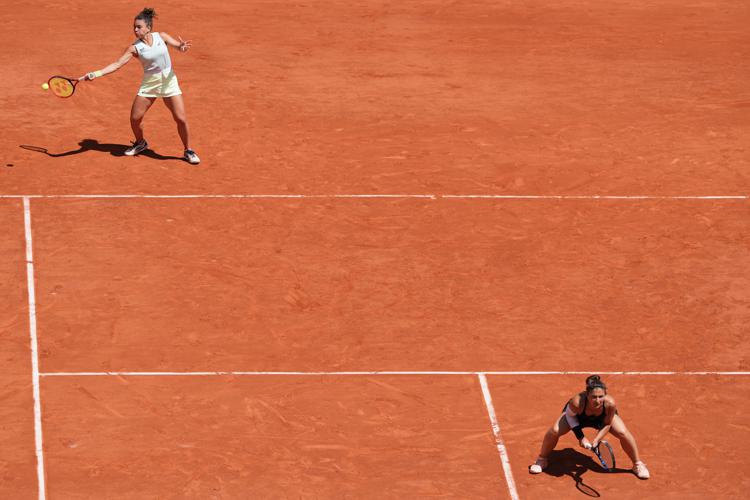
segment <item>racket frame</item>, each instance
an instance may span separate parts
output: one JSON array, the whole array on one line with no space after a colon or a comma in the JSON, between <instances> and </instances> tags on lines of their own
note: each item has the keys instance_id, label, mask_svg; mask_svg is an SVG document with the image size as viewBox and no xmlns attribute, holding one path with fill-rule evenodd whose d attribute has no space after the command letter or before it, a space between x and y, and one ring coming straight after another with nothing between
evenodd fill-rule
<instances>
[{"instance_id":1,"label":"racket frame","mask_svg":"<svg viewBox=\"0 0 750 500\"><path fill-rule=\"evenodd\" d=\"M599 460L603 469L607 472L612 472L615 468L615 456L611 446L607 440L601 440L597 446L592 449ZM612 463L608 464L601 454L599 447L603 445L606 447L612 459Z\"/></svg>"},{"instance_id":2,"label":"racket frame","mask_svg":"<svg viewBox=\"0 0 750 500\"><path fill-rule=\"evenodd\" d=\"M52 83L54 79L62 79L68 81L72 87L72 90L69 95L60 95L53 90L54 95L60 98L67 98L71 97L74 93L76 87L79 82L78 79L72 78L67 77L59 75L55 75L48 79L48 84L51 90L53 87L53 83Z\"/></svg>"}]
</instances>

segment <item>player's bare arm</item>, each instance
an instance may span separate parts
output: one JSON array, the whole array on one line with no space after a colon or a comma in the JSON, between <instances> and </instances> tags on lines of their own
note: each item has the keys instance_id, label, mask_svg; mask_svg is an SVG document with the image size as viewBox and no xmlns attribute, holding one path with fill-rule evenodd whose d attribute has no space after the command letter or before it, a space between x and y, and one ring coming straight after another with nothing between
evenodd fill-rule
<instances>
[{"instance_id":1,"label":"player's bare arm","mask_svg":"<svg viewBox=\"0 0 750 500\"><path fill-rule=\"evenodd\" d=\"M133 45L129 45L125 50L125 51L116 61L101 69L84 75L78 79L79 81L90 80L116 71L123 66L133 58L137 56L137 53Z\"/></svg>"},{"instance_id":2,"label":"player's bare arm","mask_svg":"<svg viewBox=\"0 0 750 500\"><path fill-rule=\"evenodd\" d=\"M170 35L164 32L161 32L161 36L166 43L171 46L176 48L182 52L185 52L190 49L191 45L191 40L183 40L179 35L176 40Z\"/></svg>"},{"instance_id":3,"label":"player's bare arm","mask_svg":"<svg viewBox=\"0 0 750 500\"><path fill-rule=\"evenodd\" d=\"M606 395L604 404L605 410L605 424L610 425L615 415L617 410L616 403L613 397L609 395Z\"/></svg>"},{"instance_id":4,"label":"player's bare arm","mask_svg":"<svg viewBox=\"0 0 750 500\"><path fill-rule=\"evenodd\" d=\"M604 408L605 410L604 427L600 429L596 436L592 442L592 446L596 448L602 440L610 431L613 419L616 414L616 406L613 398L608 395L605 399Z\"/></svg>"},{"instance_id":5,"label":"player's bare arm","mask_svg":"<svg viewBox=\"0 0 750 500\"><path fill-rule=\"evenodd\" d=\"M581 394L577 394L569 400L565 413L566 421L578 440L581 447L585 449L589 449L593 446L591 443L581 430L578 424L578 419L576 415L586 410L581 407Z\"/></svg>"},{"instance_id":6,"label":"player's bare arm","mask_svg":"<svg viewBox=\"0 0 750 500\"><path fill-rule=\"evenodd\" d=\"M579 413L581 410L580 406L581 400L581 394L577 394L571 398L568 403L569 408L575 413Z\"/></svg>"}]
</instances>

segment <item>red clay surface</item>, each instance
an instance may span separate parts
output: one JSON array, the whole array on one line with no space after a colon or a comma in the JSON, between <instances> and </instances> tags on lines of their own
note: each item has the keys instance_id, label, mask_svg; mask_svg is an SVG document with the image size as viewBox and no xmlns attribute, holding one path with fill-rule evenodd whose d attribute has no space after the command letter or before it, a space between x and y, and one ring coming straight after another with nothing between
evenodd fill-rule
<instances>
[{"instance_id":1,"label":"red clay surface","mask_svg":"<svg viewBox=\"0 0 750 500\"><path fill-rule=\"evenodd\" d=\"M172 56L183 89L195 146L204 161L200 169L169 159L115 157L132 138L127 116L142 73L135 60L118 72L79 88L70 100L57 99L38 86L54 73L76 76L114 61L132 39L133 4L34 1L0 13L1 64L13 68L4 81L2 161L17 165L0 176L0 192L88 193L401 192L560 194L747 194L750 184L747 138L750 70L741 62L750 59L750 5L745 2L664 0L649 2L589 0L502 2L495 0L385 2L314 1L302 3L232 0L207 3L159 2L156 29L194 40L192 51ZM146 118L147 136L158 156L181 155L181 146L166 108L158 102ZM41 146L56 154L78 150L84 138L106 145L78 154L56 158L18 148L21 143Z\"/></svg>"},{"instance_id":2,"label":"red clay surface","mask_svg":"<svg viewBox=\"0 0 750 500\"><path fill-rule=\"evenodd\" d=\"M66 101L38 89L53 74L77 76L112 62L130 41L134 7L113 2L36 1L0 11L0 62L8 69L0 102L4 127L0 139L0 194L190 193L321 194L394 193L542 195L748 195L750 163L747 151L750 5L740 2L591 0L350 2L336 0L301 3L232 0L196 5L170 0L159 4L156 28L194 41L191 52L172 56L183 89L195 147L204 161L197 169L179 160L181 146L167 110L159 102L145 119L152 151L137 158L121 157L131 137L127 115L141 75L138 62L80 89ZM162 370L750 370L750 251L747 200L582 201L394 200L106 200L32 199L41 371ZM397 497L506 498L508 491L475 377L440 378L44 378L42 399L49 498L169 497L218 498ZM649 482L588 471L582 477L605 498L740 498L750 485L737 473L748 469L747 378L674 377L617 379L613 389L655 475ZM35 498L36 486L21 200L0 200L0 332L0 497ZM564 450L558 476L526 476L543 432L584 377L492 378L491 384L521 498L581 498L573 479L563 472L581 456Z\"/></svg>"},{"instance_id":3,"label":"red clay surface","mask_svg":"<svg viewBox=\"0 0 750 500\"><path fill-rule=\"evenodd\" d=\"M362 377L197 377L57 378L44 380L45 421L50 491L60 498L364 498L508 498L488 421L477 377Z\"/></svg>"},{"instance_id":4,"label":"red clay surface","mask_svg":"<svg viewBox=\"0 0 750 500\"><path fill-rule=\"evenodd\" d=\"M646 482L618 469L628 469L632 465L614 436L609 438L616 456L618 473L604 474L591 460L592 455L579 447L572 434L561 439L553 456L554 461L546 473L536 476L529 475L526 468L534 461L545 432L560 414L562 407L569 398L584 387L584 376L488 377L489 384L517 483L519 496L526 500L557 498L587 498L576 487L576 476L604 498L627 499L745 499L750 488L750 479L742 472L750 461L750 428L746 419L747 400L750 396L750 381L747 377L631 376L610 376L604 378L617 402L620 414L638 442L642 458L649 466L653 477Z\"/></svg>"},{"instance_id":5,"label":"red clay surface","mask_svg":"<svg viewBox=\"0 0 750 500\"><path fill-rule=\"evenodd\" d=\"M104 371L465 370L748 370L750 363L744 337L750 317L747 274L738 270L750 268L750 224L745 202L600 202L390 201L106 200L32 200L39 307L45 311L40 327L42 371ZM591 362L605 345L617 345L603 362ZM570 343L572 336L592 341Z\"/></svg>"},{"instance_id":6,"label":"red clay surface","mask_svg":"<svg viewBox=\"0 0 750 500\"><path fill-rule=\"evenodd\" d=\"M0 239L0 334L0 444L0 498L12 498L17 499L36 498L36 465L34 437L31 361L29 344L28 307L26 280L23 212L21 200L0 200L0 219L3 229Z\"/></svg>"}]
</instances>

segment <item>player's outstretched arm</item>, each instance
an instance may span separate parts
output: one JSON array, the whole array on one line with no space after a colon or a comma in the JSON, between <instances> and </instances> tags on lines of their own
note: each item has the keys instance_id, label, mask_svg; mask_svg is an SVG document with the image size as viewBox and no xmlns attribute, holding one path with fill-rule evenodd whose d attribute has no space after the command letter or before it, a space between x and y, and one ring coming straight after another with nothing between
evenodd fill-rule
<instances>
[{"instance_id":1,"label":"player's outstretched arm","mask_svg":"<svg viewBox=\"0 0 750 500\"><path fill-rule=\"evenodd\" d=\"M100 77L113 72L117 70L128 62L137 55L136 48L130 44L123 54L118 60L99 70L88 73L78 78L79 81L92 80L98 77Z\"/></svg>"},{"instance_id":2,"label":"player's outstretched arm","mask_svg":"<svg viewBox=\"0 0 750 500\"><path fill-rule=\"evenodd\" d=\"M178 49L179 51L184 52L188 51L192 45L190 40L183 40L179 35L176 39L166 33L162 32L160 34L161 36L167 44Z\"/></svg>"},{"instance_id":3,"label":"player's outstretched arm","mask_svg":"<svg viewBox=\"0 0 750 500\"><path fill-rule=\"evenodd\" d=\"M565 417L569 426L578 440L581 447L587 449L591 449L592 445L591 444L584 434L579 424L577 415L584 409L580 408L581 402L580 395L575 395L569 402L565 411Z\"/></svg>"}]
</instances>

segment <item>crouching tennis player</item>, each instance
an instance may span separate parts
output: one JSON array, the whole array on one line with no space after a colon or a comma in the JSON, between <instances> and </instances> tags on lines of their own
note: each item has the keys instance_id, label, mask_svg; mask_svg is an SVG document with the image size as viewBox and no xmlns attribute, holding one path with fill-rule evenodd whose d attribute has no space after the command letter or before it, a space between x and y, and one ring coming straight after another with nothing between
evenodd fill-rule
<instances>
[{"instance_id":1,"label":"crouching tennis player","mask_svg":"<svg viewBox=\"0 0 750 500\"><path fill-rule=\"evenodd\" d=\"M598 445L605 435L610 432L620 440L623 449L633 463L633 471L639 479L648 479L650 474L645 464L640 460L636 441L617 412L615 401L607 392L607 387L597 374L586 378L586 390L576 395L566 404L562 414L545 434L539 456L534 464L530 466L529 472L533 474L539 474L547 467L549 455L555 447L560 437L572 430L582 448L589 449ZM593 441L589 441L581 430L588 427L599 430Z\"/></svg>"},{"instance_id":2,"label":"crouching tennis player","mask_svg":"<svg viewBox=\"0 0 750 500\"><path fill-rule=\"evenodd\" d=\"M177 78L172 68L168 45L182 52L189 51L192 42L182 40L179 36L177 40L166 33L153 32L153 19L157 16L153 9L145 8L134 18L134 33L137 38L117 61L99 70L91 72L79 78L80 81L91 80L116 71L134 57L138 58L143 66L144 74L141 85L132 105L130 120L135 139L133 146L125 151L126 156L135 156L149 147L144 137L142 121L146 113L157 98L162 98L177 124L178 133L184 146L184 158L191 164L201 163L198 156L189 146L189 131L182 94Z\"/></svg>"}]
</instances>

